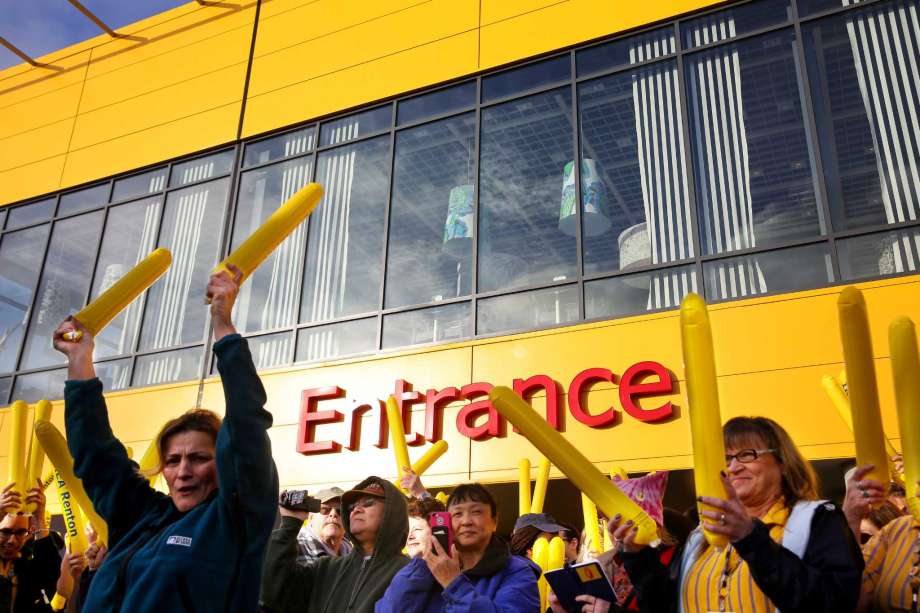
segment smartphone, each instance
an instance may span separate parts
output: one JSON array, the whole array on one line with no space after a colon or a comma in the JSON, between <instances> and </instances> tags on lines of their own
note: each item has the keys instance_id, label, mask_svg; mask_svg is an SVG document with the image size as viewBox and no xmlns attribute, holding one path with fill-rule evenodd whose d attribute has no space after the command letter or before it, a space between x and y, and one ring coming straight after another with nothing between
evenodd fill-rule
<instances>
[{"instance_id":1,"label":"smartphone","mask_svg":"<svg viewBox=\"0 0 920 613\"><path fill-rule=\"evenodd\" d=\"M429 515L429 523L432 534L438 541L445 553L451 556L451 551L450 547L454 540L450 513L446 512L434 512Z\"/></svg>"}]
</instances>

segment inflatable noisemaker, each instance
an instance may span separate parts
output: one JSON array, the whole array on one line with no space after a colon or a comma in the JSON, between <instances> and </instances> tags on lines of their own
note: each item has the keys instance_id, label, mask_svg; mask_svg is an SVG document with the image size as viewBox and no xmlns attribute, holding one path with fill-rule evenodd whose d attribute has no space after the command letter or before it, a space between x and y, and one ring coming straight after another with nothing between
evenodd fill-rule
<instances>
[{"instance_id":1,"label":"inflatable noisemaker","mask_svg":"<svg viewBox=\"0 0 920 613\"><path fill-rule=\"evenodd\" d=\"M590 544L588 550L594 554L592 557L597 557L603 550L603 545L601 539L601 533L599 527L597 508L595 504L589 497L582 493L581 497L585 534L587 539Z\"/></svg>"},{"instance_id":2,"label":"inflatable noisemaker","mask_svg":"<svg viewBox=\"0 0 920 613\"><path fill-rule=\"evenodd\" d=\"M81 512L73 494L66 481L62 477L59 471L55 471L55 477L60 504L65 527L65 537L68 543L68 550L73 553L84 553L88 547L88 542L85 532L85 517Z\"/></svg>"},{"instance_id":3,"label":"inflatable noisemaker","mask_svg":"<svg viewBox=\"0 0 920 613\"><path fill-rule=\"evenodd\" d=\"M390 435L392 441L398 476L400 478L405 474L404 467L411 467L405 437L404 425L402 413L397 404L394 397L390 396L387 400L386 407L386 412Z\"/></svg>"},{"instance_id":4,"label":"inflatable noisemaker","mask_svg":"<svg viewBox=\"0 0 920 613\"><path fill-rule=\"evenodd\" d=\"M877 384L866 307L862 293L853 286L844 289L838 297L839 322L847 380L847 387L852 418L857 464L862 465L872 464L875 468L865 476L887 485L890 480L879 402Z\"/></svg>"},{"instance_id":5,"label":"inflatable noisemaker","mask_svg":"<svg viewBox=\"0 0 920 613\"><path fill-rule=\"evenodd\" d=\"M37 421L34 426L36 435L51 462L66 485L69 495L69 499L76 502L82 509L86 518L92 523L102 543L108 544L108 530L106 522L97 514L79 479L75 475L73 471L73 461L64 438L54 425L47 421ZM62 482L58 479L58 487L60 488Z\"/></svg>"},{"instance_id":6,"label":"inflatable noisemaker","mask_svg":"<svg viewBox=\"0 0 920 613\"><path fill-rule=\"evenodd\" d=\"M158 248L152 252L110 287L73 316L95 336L126 307L161 276L170 266L172 259L170 251L164 248ZM82 331L74 330L63 334L65 340L76 342L82 338Z\"/></svg>"},{"instance_id":7,"label":"inflatable noisemaker","mask_svg":"<svg viewBox=\"0 0 920 613\"><path fill-rule=\"evenodd\" d=\"M449 496L446 492L442 491L440 492L439 492L435 495L435 499L439 501L446 506L449 499Z\"/></svg>"},{"instance_id":8,"label":"inflatable noisemaker","mask_svg":"<svg viewBox=\"0 0 920 613\"><path fill-rule=\"evenodd\" d=\"M29 411L29 404L17 399L10 408L12 420L9 461L8 483L14 483L12 490L18 492L24 499L29 486L26 473L26 462L27 422ZM16 511L21 510L17 507Z\"/></svg>"},{"instance_id":9,"label":"inflatable noisemaker","mask_svg":"<svg viewBox=\"0 0 920 613\"><path fill-rule=\"evenodd\" d=\"M548 556L548 566L547 570L551 571L559 569L563 567L565 562L565 551L566 547L565 542L561 537L555 536L549 541Z\"/></svg>"},{"instance_id":10,"label":"inflatable noisemaker","mask_svg":"<svg viewBox=\"0 0 920 613\"><path fill-rule=\"evenodd\" d=\"M619 514L626 520L632 520L638 529L636 540L638 544L655 545L659 542L655 522L623 493L578 450L542 418L519 396L510 387L498 386L490 390L489 399L498 412L515 426L539 451L585 494L609 517Z\"/></svg>"},{"instance_id":11,"label":"inflatable noisemaker","mask_svg":"<svg viewBox=\"0 0 920 613\"><path fill-rule=\"evenodd\" d=\"M549 568L549 543L544 537L539 537L534 543L532 549L532 561L539 566L542 572L538 580L538 586L540 597L541 605L540 612L547 610L548 590L548 585L546 580L542 573L545 573Z\"/></svg>"},{"instance_id":12,"label":"inflatable noisemaker","mask_svg":"<svg viewBox=\"0 0 920 613\"><path fill-rule=\"evenodd\" d=\"M727 494L720 475L725 468L725 456L711 327L705 302L698 294L690 293L682 301L680 314L681 334L693 455L696 495L725 499ZM714 547L723 548L729 543L727 537L704 530L704 535L708 543ZM707 509L719 511L715 508L699 504L700 510Z\"/></svg>"},{"instance_id":13,"label":"inflatable noisemaker","mask_svg":"<svg viewBox=\"0 0 920 613\"><path fill-rule=\"evenodd\" d=\"M447 442L443 440L438 440L414 463L411 466L412 471L417 475L421 475L426 472L429 467L443 455L447 452L449 447Z\"/></svg>"},{"instance_id":14,"label":"inflatable noisemaker","mask_svg":"<svg viewBox=\"0 0 920 613\"><path fill-rule=\"evenodd\" d=\"M519 515L530 513L531 507L530 460L525 458L520 460L519 465Z\"/></svg>"},{"instance_id":15,"label":"inflatable noisemaker","mask_svg":"<svg viewBox=\"0 0 920 613\"><path fill-rule=\"evenodd\" d=\"M908 317L899 317L889 325L889 340L898 416L905 472L906 498L910 512L916 520L920 521L920 498L916 489L920 474L920 361L914 324Z\"/></svg>"},{"instance_id":16,"label":"inflatable noisemaker","mask_svg":"<svg viewBox=\"0 0 920 613\"><path fill-rule=\"evenodd\" d=\"M33 431L30 443L28 461L26 466L25 489L32 489L36 483L42 476L42 470L45 456L44 451ZM34 421L50 421L53 406L47 399L42 399L36 404ZM33 513L36 509L35 503L31 503L26 506L26 513Z\"/></svg>"},{"instance_id":17,"label":"inflatable noisemaker","mask_svg":"<svg viewBox=\"0 0 920 613\"><path fill-rule=\"evenodd\" d=\"M309 183L298 191L280 207L238 247L212 270L210 274L217 274L223 271L230 273L227 264L232 264L239 268L243 275L241 282L246 280L253 272L284 239L310 214L319 202L323 194L323 188L318 183Z\"/></svg>"},{"instance_id":18,"label":"inflatable noisemaker","mask_svg":"<svg viewBox=\"0 0 920 613\"><path fill-rule=\"evenodd\" d=\"M627 473L622 467L618 466L611 466L609 470L610 479L614 481L619 480L625 480L629 478Z\"/></svg>"},{"instance_id":19,"label":"inflatable noisemaker","mask_svg":"<svg viewBox=\"0 0 920 613\"><path fill-rule=\"evenodd\" d=\"M548 485L551 463L546 457L541 458L534 487L530 511L530 513L542 513L544 505L546 493Z\"/></svg>"}]
</instances>

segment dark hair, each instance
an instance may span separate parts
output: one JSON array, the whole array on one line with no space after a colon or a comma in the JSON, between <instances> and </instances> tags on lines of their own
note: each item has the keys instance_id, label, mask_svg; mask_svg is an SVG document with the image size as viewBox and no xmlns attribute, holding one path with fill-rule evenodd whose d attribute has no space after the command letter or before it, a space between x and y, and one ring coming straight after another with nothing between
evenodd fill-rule
<instances>
[{"instance_id":1,"label":"dark hair","mask_svg":"<svg viewBox=\"0 0 920 613\"><path fill-rule=\"evenodd\" d=\"M164 466L163 462L166 454L166 447L173 436L182 433L192 431L202 432L210 436L215 445L222 421L220 417L212 411L205 409L191 409L183 414L167 422L161 429L156 438L156 443L159 456L157 466L153 474L161 473Z\"/></svg>"},{"instance_id":2,"label":"dark hair","mask_svg":"<svg viewBox=\"0 0 920 613\"><path fill-rule=\"evenodd\" d=\"M510 547L512 555L527 556L529 550L531 550L536 540L543 534L543 530L534 526L525 526L513 532L510 541Z\"/></svg>"},{"instance_id":3,"label":"dark hair","mask_svg":"<svg viewBox=\"0 0 920 613\"><path fill-rule=\"evenodd\" d=\"M577 530L570 524L560 522L556 522L565 530L562 531L564 540L569 541L573 539L577 539L579 546L581 543L581 533Z\"/></svg>"},{"instance_id":4,"label":"dark hair","mask_svg":"<svg viewBox=\"0 0 920 613\"><path fill-rule=\"evenodd\" d=\"M870 510L866 518L871 522L879 529L883 528L885 525L903 515L896 505L886 500L878 507Z\"/></svg>"},{"instance_id":5,"label":"dark hair","mask_svg":"<svg viewBox=\"0 0 920 613\"><path fill-rule=\"evenodd\" d=\"M443 503L435 498L431 497L422 499L417 498L413 498L408 501L408 517L418 517L427 520L431 513L446 511L445 507Z\"/></svg>"},{"instance_id":6,"label":"dark hair","mask_svg":"<svg viewBox=\"0 0 920 613\"><path fill-rule=\"evenodd\" d=\"M453 505L465 502L477 502L487 504L490 508L492 518L497 518L497 506L495 500L486 488L482 485L478 483L471 483L461 485L454 489L449 497L446 505L448 509Z\"/></svg>"}]
</instances>

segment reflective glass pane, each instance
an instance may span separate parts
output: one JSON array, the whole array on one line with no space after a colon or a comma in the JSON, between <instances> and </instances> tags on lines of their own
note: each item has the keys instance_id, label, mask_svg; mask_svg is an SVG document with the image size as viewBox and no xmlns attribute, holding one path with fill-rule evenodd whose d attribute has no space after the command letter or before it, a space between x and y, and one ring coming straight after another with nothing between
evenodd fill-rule
<instances>
[{"instance_id":1,"label":"reflective glass pane","mask_svg":"<svg viewBox=\"0 0 920 613\"><path fill-rule=\"evenodd\" d=\"M72 214L81 211L99 207L104 205L108 202L110 186L108 182L99 185L74 192L63 194L61 195L57 215L62 216Z\"/></svg>"},{"instance_id":2,"label":"reflective glass pane","mask_svg":"<svg viewBox=\"0 0 920 613\"><path fill-rule=\"evenodd\" d=\"M799 16L803 17L823 11L858 4L865 0L797 0Z\"/></svg>"},{"instance_id":3,"label":"reflective glass pane","mask_svg":"<svg viewBox=\"0 0 920 613\"><path fill-rule=\"evenodd\" d=\"M484 109L481 114L482 130L481 134L479 264L479 291L488 291L571 278L576 274L576 235L570 226L564 223L560 202L564 204L565 168L573 160L573 132L570 89L563 88Z\"/></svg>"},{"instance_id":4,"label":"reflective glass pane","mask_svg":"<svg viewBox=\"0 0 920 613\"><path fill-rule=\"evenodd\" d=\"M665 263L685 259L694 256L688 175L682 127L676 62L667 61L579 84L579 104L582 150L581 168L584 271L590 273ZM568 164L559 226L574 234L576 224L574 164Z\"/></svg>"},{"instance_id":5,"label":"reflective glass pane","mask_svg":"<svg viewBox=\"0 0 920 613\"><path fill-rule=\"evenodd\" d=\"M0 228L1 230L4 226L5 221L8 208L3 208L1 209L0 210Z\"/></svg>"},{"instance_id":6,"label":"reflective glass pane","mask_svg":"<svg viewBox=\"0 0 920 613\"><path fill-rule=\"evenodd\" d=\"M166 181L168 172L168 168L164 167L140 174L116 180L113 188L112 201L115 202L131 198L138 196L142 196L161 191L166 187Z\"/></svg>"},{"instance_id":7,"label":"reflective glass pane","mask_svg":"<svg viewBox=\"0 0 920 613\"><path fill-rule=\"evenodd\" d=\"M168 194L158 243L172 252L173 260L169 270L148 290L140 345L142 349L157 349L203 340L209 312L204 305L206 285L210 271L218 261L221 231L227 198L228 180L224 179L175 191ZM144 386L154 381L142 379Z\"/></svg>"},{"instance_id":8,"label":"reflective glass pane","mask_svg":"<svg viewBox=\"0 0 920 613\"><path fill-rule=\"evenodd\" d=\"M674 32L674 28L669 26L664 28L590 47L576 52L576 69L579 77L651 60L671 54L676 52L676 38Z\"/></svg>"},{"instance_id":9,"label":"reflective glass pane","mask_svg":"<svg viewBox=\"0 0 920 613\"><path fill-rule=\"evenodd\" d=\"M320 134L320 145L325 146L343 143L352 140L390 128L392 121L392 105L387 105L331 121L322 124Z\"/></svg>"},{"instance_id":10,"label":"reflective glass pane","mask_svg":"<svg viewBox=\"0 0 920 613\"><path fill-rule=\"evenodd\" d=\"M52 198L19 206L9 209L7 224L6 229L12 229L36 223L49 219L53 216L56 200L53 196Z\"/></svg>"},{"instance_id":11,"label":"reflective glass pane","mask_svg":"<svg viewBox=\"0 0 920 613\"><path fill-rule=\"evenodd\" d=\"M324 198L309 218L309 239L301 315L301 322L323 321L339 317L377 310L380 305L380 286L383 275L383 229L390 161L389 136L385 136L323 152L318 156L316 181L324 186Z\"/></svg>"},{"instance_id":12,"label":"reflective glass pane","mask_svg":"<svg viewBox=\"0 0 920 613\"><path fill-rule=\"evenodd\" d=\"M0 241L0 372L12 372L16 367L16 360L29 318L29 311L41 265L41 261L49 228L48 224L5 234Z\"/></svg>"},{"instance_id":13,"label":"reflective glass pane","mask_svg":"<svg viewBox=\"0 0 920 613\"><path fill-rule=\"evenodd\" d=\"M578 297L578 288L573 285L568 285L479 300L477 304L477 333L481 335L517 330L536 329L579 321Z\"/></svg>"},{"instance_id":14,"label":"reflective glass pane","mask_svg":"<svg viewBox=\"0 0 920 613\"><path fill-rule=\"evenodd\" d=\"M822 287L834 281L829 252L826 243L760 253L704 263L704 275L707 300L711 302L749 297L765 293L780 293Z\"/></svg>"},{"instance_id":15,"label":"reflective glass pane","mask_svg":"<svg viewBox=\"0 0 920 613\"><path fill-rule=\"evenodd\" d=\"M93 282L92 298L96 297L121 278L154 249L161 207L161 198L151 198L110 208ZM114 318L95 338L95 358L101 358L129 353L133 351L143 300L140 296Z\"/></svg>"},{"instance_id":16,"label":"reflective glass pane","mask_svg":"<svg viewBox=\"0 0 920 613\"><path fill-rule=\"evenodd\" d=\"M203 353L203 349L200 345L176 351L140 356L137 359L132 385L136 387L191 380L200 378Z\"/></svg>"},{"instance_id":17,"label":"reflective glass pane","mask_svg":"<svg viewBox=\"0 0 920 613\"><path fill-rule=\"evenodd\" d=\"M170 176L170 186L174 187L186 185L221 176L229 173L233 164L235 152L231 149L208 156L174 164Z\"/></svg>"},{"instance_id":18,"label":"reflective glass pane","mask_svg":"<svg viewBox=\"0 0 920 613\"><path fill-rule=\"evenodd\" d=\"M561 82L570 78L570 58L568 54L523 66L486 77L482 78L482 102L485 103L542 86Z\"/></svg>"},{"instance_id":19,"label":"reflective glass pane","mask_svg":"<svg viewBox=\"0 0 920 613\"><path fill-rule=\"evenodd\" d=\"M248 343L257 369L265 369L291 364L291 359L294 339L293 332L282 333L248 338Z\"/></svg>"},{"instance_id":20,"label":"reflective glass pane","mask_svg":"<svg viewBox=\"0 0 920 613\"><path fill-rule=\"evenodd\" d=\"M472 245L475 238L474 190L475 176L475 116L466 115L424 125L397 133L392 207L390 217L385 304L388 308L432 302L470 294L472 267Z\"/></svg>"},{"instance_id":21,"label":"reflective glass pane","mask_svg":"<svg viewBox=\"0 0 920 613\"><path fill-rule=\"evenodd\" d=\"M274 160L303 154L313 149L315 142L315 126L311 126L251 143L245 145L244 167L265 163Z\"/></svg>"},{"instance_id":22,"label":"reflective glass pane","mask_svg":"<svg viewBox=\"0 0 920 613\"><path fill-rule=\"evenodd\" d=\"M683 297L690 292L698 292L696 270L693 265L638 273L585 282L585 314L587 319L619 317L665 309L678 308Z\"/></svg>"},{"instance_id":23,"label":"reflective glass pane","mask_svg":"<svg viewBox=\"0 0 920 613\"><path fill-rule=\"evenodd\" d=\"M367 353L376 350L377 318L364 319L302 329L298 331L296 354L296 362L313 361L335 358L362 353Z\"/></svg>"},{"instance_id":24,"label":"reflective glass pane","mask_svg":"<svg viewBox=\"0 0 920 613\"><path fill-rule=\"evenodd\" d=\"M920 267L920 229L911 228L898 231L892 231L844 239L836 241L842 280L854 280L916 272Z\"/></svg>"},{"instance_id":25,"label":"reflective glass pane","mask_svg":"<svg viewBox=\"0 0 920 613\"><path fill-rule=\"evenodd\" d=\"M793 52L794 34L788 30L720 47L690 56L686 64L686 81L690 111L690 131L694 157L701 243L705 253L720 253L775 244L785 241L822 235L826 227L817 205L810 144L803 121L798 75Z\"/></svg>"},{"instance_id":26,"label":"reflective glass pane","mask_svg":"<svg viewBox=\"0 0 920 613\"><path fill-rule=\"evenodd\" d=\"M791 19L791 0L759 0L709 14L681 23L681 35L685 49L722 41L767 27L784 23Z\"/></svg>"},{"instance_id":27,"label":"reflective glass pane","mask_svg":"<svg viewBox=\"0 0 920 613\"><path fill-rule=\"evenodd\" d=\"M16 376L10 400L22 400L31 404L43 399L54 400L63 398L64 384L67 378L67 369L61 369Z\"/></svg>"},{"instance_id":28,"label":"reflective glass pane","mask_svg":"<svg viewBox=\"0 0 920 613\"><path fill-rule=\"evenodd\" d=\"M471 304L467 302L463 302L407 312L397 313L385 316L383 324L383 348L385 349L426 343L455 341L472 336Z\"/></svg>"},{"instance_id":29,"label":"reflective glass pane","mask_svg":"<svg viewBox=\"0 0 920 613\"><path fill-rule=\"evenodd\" d=\"M77 311L85 305L91 281L91 273L96 255L103 218L103 210L55 222L36 298L20 368L28 369L64 363L64 356L52 348L50 340L53 332L64 318Z\"/></svg>"},{"instance_id":30,"label":"reflective glass pane","mask_svg":"<svg viewBox=\"0 0 920 613\"><path fill-rule=\"evenodd\" d=\"M102 383L105 391L115 391L125 389L129 387L131 378L131 358L101 362L94 364L95 372Z\"/></svg>"},{"instance_id":31,"label":"reflective glass pane","mask_svg":"<svg viewBox=\"0 0 920 613\"><path fill-rule=\"evenodd\" d=\"M917 2L888 2L803 25L804 44L827 189L835 228L842 230L916 220L920 214L920 74L920 9Z\"/></svg>"},{"instance_id":32,"label":"reflective glass pane","mask_svg":"<svg viewBox=\"0 0 920 613\"><path fill-rule=\"evenodd\" d=\"M474 80L454 86L425 94L398 102L397 119L398 125L415 122L430 117L464 109L474 106L476 101L476 84Z\"/></svg>"},{"instance_id":33,"label":"reflective glass pane","mask_svg":"<svg viewBox=\"0 0 920 613\"><path fill-rule=\"evenodd\" d=\"M235 322L241 332L252 332L288 326L294 323L300 295L303 262L307 238L307 222L304 221L276 248L243 285L236 302ZM312 170L312 157L305 157L246 172L241 179L231 247L236 248L274 212L304 185L310 181Z\"/></svg>"},{"instance_id":34,"label":"reflective glass pane","mask_svg":"<svg viewBox=\"0 0 920 613\"><path fill-rule=\"evenodd\" d=\"M9 397L12 385L12 377L4 377L0 379L0 406L4 406L8 405L10 400Z\"/></svg>"}]
</instances>

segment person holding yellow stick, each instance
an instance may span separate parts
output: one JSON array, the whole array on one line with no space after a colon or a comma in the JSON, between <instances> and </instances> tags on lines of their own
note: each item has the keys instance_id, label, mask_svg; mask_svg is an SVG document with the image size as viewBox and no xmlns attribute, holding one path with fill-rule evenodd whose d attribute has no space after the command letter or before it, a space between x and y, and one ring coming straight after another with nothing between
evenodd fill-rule
<instances>
[{"instance_id":1,"label":"person holding yellow stick","mask_svg":"<svg viewBox=\"0 0 920 613\"><path fill-rule=\"evenodd\" d=\"M207 288L217 361L226 400L226 413L223 421L213 412L196 408L168 422L156 437L161 468L170 495L155 491L111 431L102 386L93 369L93 335L77 320L68 317L55 331L54 347L68 357L68 378L64 389L67 441L74 460L74 468L99 515L109 524L108 560L95 573L83 609L91 612L128 611L138 613L170 611L249 612L256 610L264 552L276 514L278 480L267 433L273 418L264 408L266 396L246 342L235 330L230 318L243 273L234 267L210 277ZM67 341L63 335L76 329L83 333L79 341Z\"/></svg>"},{"instance_id":2,"label":"person holding yellow stick","mask_svg":"<svg viewBox=\"0 0 920 613\"><path fill-rule=\"evenodd\" d=\"M841 510L829 502L817 500L817 487L814 473L781 425L765 417L740 417L729 420L723 427L726 467L721 476L726 498L706 497L699 501L711 508L701 512L702 526L691 533L682 553L669 568L660 563L658 553L635 542L633 526L612 519L607 529L616 541L629 577L637 591L642 611L732 611L736 613L803 613L852 611L858 602L863 563L859 548ZM701 528L726 538L729 544L722 549L709 545L703 537Z\"/></svg>"}]
</instances>

